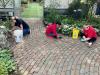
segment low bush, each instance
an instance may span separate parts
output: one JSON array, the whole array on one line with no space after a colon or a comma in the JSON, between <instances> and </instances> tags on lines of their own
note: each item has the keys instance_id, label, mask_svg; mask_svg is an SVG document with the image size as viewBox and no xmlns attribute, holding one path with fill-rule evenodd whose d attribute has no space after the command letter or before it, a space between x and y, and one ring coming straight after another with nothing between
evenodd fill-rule
<instances>
[{"instance_id":1,"label":"low bush","mask_svg":"<svg viewBox=\"0 0 100 75\"><path fill-rule=\"evenodd\" d=\"M2 70L2 72L0 72L1 73L0 75L5 75L5 74L2 74L2 72L5 72L6 74L7 75L7 72L9 74L12 73L13 71L15 71L16 68L16 65L13 59L12 59L12 54L11 54L11 51L7 49L0 50L0 62L3 62L0 64L1 65L1 70ZM4 66L3 65L4 65ZM3 66L3 67L2 67Z\"/></svg>"},{"instance_id":2,"label":"low bush","mask_svg":"<svg viewBox=\"0 0 100 75\"><path fill-rule=\"evenodd\" d=\"M0 61L0 75L8 75L8 72L4 62Z\"/></svg>"},{"instance_id":3,"label":"low bush","mask_svg":"<svg viewBox=\"0 0 100 75\"><path fill-rule=\"evenodd\" d=\"M21 0L21 4L28 4L28 0Z\"/></svg>"},{"instance_id":4,"label":"low bush","mask_svg":"<svg viewBox=\"0 0 100 75\"><path fill-rule=\"evenodd\" d=\"M12 27L12 23L10 19L9 18L5 18L7 19L3 21L4 20L0 20L0 26L5 26L9 31Z\"/></svg>"}]
</instances>

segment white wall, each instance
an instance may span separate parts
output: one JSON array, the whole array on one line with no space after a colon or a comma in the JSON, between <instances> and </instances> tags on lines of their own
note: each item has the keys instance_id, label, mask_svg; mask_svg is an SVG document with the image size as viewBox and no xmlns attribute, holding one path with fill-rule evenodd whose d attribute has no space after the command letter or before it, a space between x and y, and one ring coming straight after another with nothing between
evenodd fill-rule
<instances>
[{"instance_id":1,"label":"white wall","mask_svg":"<svg viewBox=\"0 0 100 75\"><path fill-rule=\"evenodd\" d=\"M54 5L56 6L56 8L58 8L58 9L65 9L68 8L70 3L72 2L73 0L44 0L44 7L49 7L50 5L53 6ZM52 5L51 5L52 4Z\"/></svg>"}]
</instances>

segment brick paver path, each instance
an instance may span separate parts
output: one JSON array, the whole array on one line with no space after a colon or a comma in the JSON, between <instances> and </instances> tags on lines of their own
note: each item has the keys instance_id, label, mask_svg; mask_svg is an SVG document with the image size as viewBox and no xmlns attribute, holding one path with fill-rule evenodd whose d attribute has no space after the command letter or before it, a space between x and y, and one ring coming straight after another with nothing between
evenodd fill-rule
<instances>
[{"instance_id":1,"label":"brick paver path","mask_svg":"<svg viewBox=\"0 0 100 75\"><path fill-rule=\"evenodd\" d=\"M43 32L44 28L42 23L41 20L31 19L26 21L29 22L30 26L32 31L30 36L26 38L23 39L25 40L21 43L17 45L13 49L16 61L19 67L20 72L21 70L22 75L100 75L100 39L94 44L92 48L90 48L86 47L84 43L82 43L78 40L74 40L70 37L63 37L63 39L59 40L53 40L49 39L45 36Z\"/></svg>"}]
</instances>

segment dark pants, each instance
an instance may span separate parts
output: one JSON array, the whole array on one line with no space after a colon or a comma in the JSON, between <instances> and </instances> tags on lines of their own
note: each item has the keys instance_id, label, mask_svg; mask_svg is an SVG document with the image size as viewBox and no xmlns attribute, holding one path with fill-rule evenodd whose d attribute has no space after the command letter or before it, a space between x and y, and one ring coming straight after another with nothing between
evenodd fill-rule
<instances>
[{"instance_id":1,"label":"dark pants","mask_svg":"<svg viewBox=\"0 0 100 75\"><path fill-rule=\"evenodd\" d=\"M97 38L93 37L89 40L88 41L88 42L92 42L92 43L96 41L96 39ZM81 32L80 35L80 36L82 39L84 35L85 37L85 34Z\"/></svg>"},{"instance_id":2,"label":"dark pants","mask_svg":"<svg viewBox=\"0 0 100 75\"><path fill-rule=\"evenodd\" d=\"M30 34L30 29L23 29L23 36L27 36L25 35Z\"/></svg>"},{"instance_id":3,"label":"dark pants","mask_svg":"<svg viewBox=\"0 0 100 75\"><path fill-rule=\"evenodd\" d=\"M88 42L92 42L92 43L96 41L96 39L97 38L93 37L89 40L88 41Z\"/></svg>"},{"instance_id":4,"label":"dark pants","mask_svg":"<svg viewBox=\"0 0 100 75\"><path fill-rule=\"evenodd\" d=\"M46 36L50 36L56 39L57 39L57 36L52 33L51 33Z\"/></svg>"}]
</instances>

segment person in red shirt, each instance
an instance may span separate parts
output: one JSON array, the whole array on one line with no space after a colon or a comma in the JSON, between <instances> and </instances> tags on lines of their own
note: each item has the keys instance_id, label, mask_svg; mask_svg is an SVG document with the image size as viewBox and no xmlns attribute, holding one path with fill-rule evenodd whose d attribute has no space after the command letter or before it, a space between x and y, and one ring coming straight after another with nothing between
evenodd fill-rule
<instances>
[{"instance_id":1,"label":"person in red shirt","mask_svg":"<svg viewBox=\"0 0 100 75\"><path fill-rule=\"evenodd\" d=\"M81 35L83 39L83 40L88 42L89 47L95 42L97 38L97 34L95 30L92 26L88 25L84 25L83 28L83 34Z\"/></svg>"},{"instance_id":2,"label":"person in red shirt","mask_svg":"<svg viewBox=\"0 0 100 75\"><path fill-rule=\"evenodd\" d=\"M58 27L60 27L61 24L59 23L60 24L53 23L51 23L47 25L46 30L45 32L46 36L52 37L57 39L58 37L57 31L56 31Z\"/></svg>"}]
</instances>

